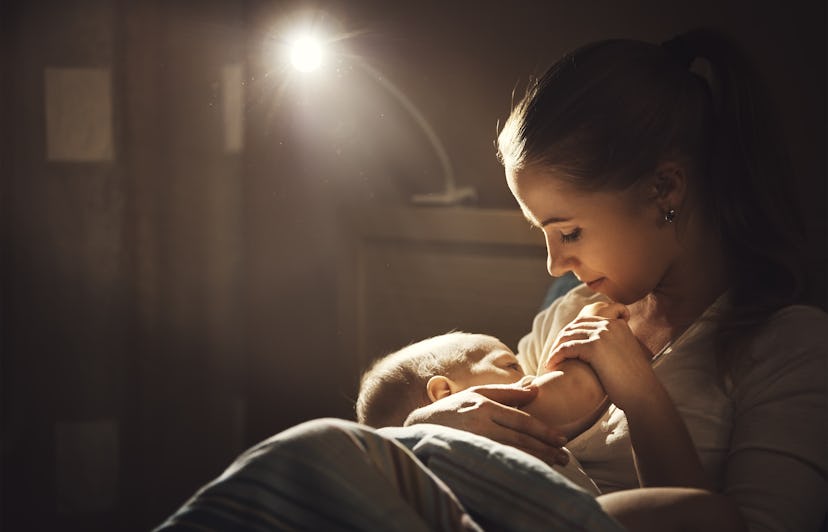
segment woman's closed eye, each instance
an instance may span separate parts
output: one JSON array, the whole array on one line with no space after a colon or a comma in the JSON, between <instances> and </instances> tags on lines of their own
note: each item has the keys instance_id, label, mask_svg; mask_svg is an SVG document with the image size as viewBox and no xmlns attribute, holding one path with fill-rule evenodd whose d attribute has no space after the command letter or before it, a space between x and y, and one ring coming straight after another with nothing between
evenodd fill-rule
<instances>
[{"instance_id":1,"label":"woman's closed eye","mask_svg":"<svg viewBox=\"0 0 828 532\"><path fill-rule=\"evenodd\" d=\"M581 228L577 228L568 233L561 232L561 243L570 243L579 240L581 233Z\"/></svg>"}]
</instances>

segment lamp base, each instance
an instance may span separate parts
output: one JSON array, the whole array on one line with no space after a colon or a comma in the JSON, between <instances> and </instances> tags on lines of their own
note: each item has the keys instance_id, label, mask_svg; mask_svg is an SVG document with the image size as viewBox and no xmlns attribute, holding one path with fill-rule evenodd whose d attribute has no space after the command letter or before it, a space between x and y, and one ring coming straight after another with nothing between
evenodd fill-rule
<instances>
[{"instance_id":1,"label":"lamp base","mask_svg":"<svg viewBox=\"0 0 828 532\"><path fill-rule=\"evenodd\" d=\"M421 194L416 194L411 197L411 202L416 205L439 206L448 206L474 202L477 198L476 190L471 187L452 187L440 192Z\"/></svg>"}]
</instances>

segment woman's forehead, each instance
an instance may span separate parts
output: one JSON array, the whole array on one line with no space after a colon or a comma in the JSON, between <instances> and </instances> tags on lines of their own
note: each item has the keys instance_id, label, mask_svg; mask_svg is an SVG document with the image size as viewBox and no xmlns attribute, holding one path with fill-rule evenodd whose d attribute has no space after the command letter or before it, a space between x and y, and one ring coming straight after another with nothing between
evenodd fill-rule
<instances>
[{"instance_id":1,"label":"woman's forehead","mask_svg":"<svg viewBox=\"0 0 828 532\"><path fill-rule=\"evenodd\" d=\"M510 189L515 197L528 220L535 225L541 225L545 218L553 215L557 218L565 218L573 216L572 205L585 198L587 194L579 191L558 174L550 170L527 168L507 173Z\"/></svg>"},{"instance_id":2,"label":"woman's forehead","mask_svg":"<svg viewBox=\"0 0 828 532\"><path fill-rule=\"evenodd\" d=\"M632 207L637 207L642 191L635 187L620 191L610 190L584 191L578 189L568 181L561 172L540 168L527 168L512 172L509 185L525 216L531 224L541 227L549 223L560 223L575 218L579 219L587 215L592 216L597 209L602 212L627 212Z\"/></svg>"}]
</instances>

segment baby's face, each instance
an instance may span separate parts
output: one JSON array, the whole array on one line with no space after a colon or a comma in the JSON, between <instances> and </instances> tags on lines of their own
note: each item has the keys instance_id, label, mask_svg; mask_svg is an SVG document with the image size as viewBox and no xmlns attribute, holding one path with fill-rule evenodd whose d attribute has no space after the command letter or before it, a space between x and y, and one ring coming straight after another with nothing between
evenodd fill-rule
<instances>
[{"instance_id":1,"label":"baby's face","mask_svg":"<svg viewBox=\"0 0 828 532\"><path fill-rule=\"evenodd\" d=\"M459 386L463 388L480 385L491 384L512 384L522 379L525 375L515 355L510 349L495 338L484 335L475 335L465 354L468 363L452 372L451 379Z\"/></svg>"}]
</instances>

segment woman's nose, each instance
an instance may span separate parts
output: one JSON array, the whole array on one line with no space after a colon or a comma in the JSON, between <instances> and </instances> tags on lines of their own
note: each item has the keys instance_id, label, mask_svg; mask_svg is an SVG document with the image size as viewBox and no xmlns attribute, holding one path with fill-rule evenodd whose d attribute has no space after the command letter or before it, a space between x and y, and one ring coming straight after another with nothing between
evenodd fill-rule
<instances>
[{"instance_id":1,"label":"woman's nose","mask_svg":"<svg viewBox=\"0 0 828 532\"><path fill-rule=\"evenodd\" d=\"M570 261L559 256L554 257L549 253L547 263L547 270L552 277L560 277L571 271L573 269L568 265Z\"/></svg>"},{"instance_id":2,"label":"woman's nose","mask_svg":"<svg viewBox=\"0 0 828 532\"><path fill-rule=\"evenodd\" d=\"M555 236L546 236L547 254L547 269L549 274L553 277L560 277L572 270L574 259L571 255L565 253L560 243L552 240Z\"/></svg>"}]
</instances>

